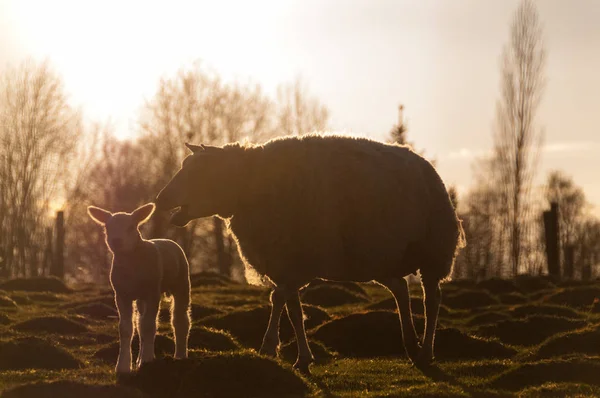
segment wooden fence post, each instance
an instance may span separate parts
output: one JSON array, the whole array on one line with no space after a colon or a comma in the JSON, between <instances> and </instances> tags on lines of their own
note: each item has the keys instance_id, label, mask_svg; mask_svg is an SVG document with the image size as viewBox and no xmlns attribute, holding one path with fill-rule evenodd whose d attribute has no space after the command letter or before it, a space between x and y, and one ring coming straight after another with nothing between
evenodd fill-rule
<instances>
[{"instance_id":1,"label":"wooden fence post","mask_svg":"<svg viewBox=\"0 0 600 398\"><path fill-rule=\"evenodd\" d=\"M559 237L558 208L558 204L554 202L551 205L551 209L548 211L544 211L543 218L545 231L546 253L548 269L548 274L558 279L561 277L560 267L560 254Z\"/></svg>"},{"instance_id":2,"label":"wooden fence post","mask_svg":"<svg viewBox=\"0 0 600 398\"><path fill-rule=\"evenodd\" d=\"M65 237L64 220L64 211L58 211L56 218L56 237L55 244L54 257L50 274L57 277L62 280L64 279L64 241Z\"/></svg>"}]
</instances>

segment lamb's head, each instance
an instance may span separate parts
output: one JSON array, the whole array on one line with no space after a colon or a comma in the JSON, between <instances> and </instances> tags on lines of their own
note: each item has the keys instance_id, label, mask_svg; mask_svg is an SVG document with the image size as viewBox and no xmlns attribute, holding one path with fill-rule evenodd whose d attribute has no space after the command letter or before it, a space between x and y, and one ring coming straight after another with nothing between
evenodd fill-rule
<instances>
[{"instance_id":1,"label":"lamb's head","mask_svg":"<svg viewBox=\"0 0 600 398\"><path fill-rule=\"evenodd\" d=\"M97 223L104 227L106 243L110 250L114 253L124 253L132 251L142 239L139 229L140 225L148 221L154 211L155 207L154 203L149 203L138 208L131 213L127 213L123 212L113 213L95 206L89 206L87 210L90 217Z\"/></svg>"},{"instance_id":2,"label":"lamb's head","mask_svg":"<svg viewBox=\"0 0 600 398\"><path fill-rule=\"evenodd\" d=\"M242 170L236 170L235 155L223 148L201 145L197 146L185 143L192 153L183 160L180 170L175 174L171 180L160 192L155 201L158 210L169 210L179 208L172 216L170 221L173 225L183 227L194 219L216 215L229 218L232 214L232 204L235 200L235 189L229 177L233 174L238 173Z\"/></svg>"}]
</instances>

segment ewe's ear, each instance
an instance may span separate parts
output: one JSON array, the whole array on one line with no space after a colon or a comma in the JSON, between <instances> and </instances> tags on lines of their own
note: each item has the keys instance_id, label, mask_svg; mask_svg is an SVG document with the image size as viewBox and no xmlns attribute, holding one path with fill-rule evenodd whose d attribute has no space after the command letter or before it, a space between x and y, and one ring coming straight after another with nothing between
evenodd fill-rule
<instances>
[{"instance_id":1,"label":"ewe's ear","mask_svg":"<svg viewBox=\"0 0 600 398\"><path fill-rule=\"evenodd\" d=\"M87 211L91 219L97 223L101 225L105 225L108 220L112 217L112 213L98 207L92 206L88 206Z\"/></svg>"},{"instance_id":2,"label":"ewe's ear","mask_svg":"<svg viewBox=\"0 0 600 398\"><path fill-rule=\"evenodd\" d=\"M185 143L186 147L193 153L194 153L205 150L203 145L196 145L188 143Z\"/></svg>"},{"instance_id":3,"label":"ewe's ear","mask_svg":"<svg viewBox=\"0 0 600 398\"><path fill-rule=\"evenodd\" d=\"M136 209L132 214L132 216L137 224L142 224L148 221L153 213L155 209L155 207L154 203L149 203L147 204L142 206Z\"/></svg>"}]
</instances>

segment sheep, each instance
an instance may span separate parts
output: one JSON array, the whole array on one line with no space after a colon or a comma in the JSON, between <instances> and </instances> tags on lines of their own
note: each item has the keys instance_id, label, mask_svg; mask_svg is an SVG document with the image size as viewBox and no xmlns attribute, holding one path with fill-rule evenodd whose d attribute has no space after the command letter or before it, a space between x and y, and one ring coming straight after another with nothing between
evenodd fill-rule
<instances>
[{"instance_id":1,"label":"sheep","mask_svg":"<svg viewBox=\"0 0 600 398\"><path fill-rule=\"evenodd\" d=\"M295 331L299 352L294 367L307 374L313 358L305 332L299 290L315 279L379 283L391 292L397 303L407 356L417 365L428 366L433 360L434 337L441 298L440 282L450 279L455 257L466 243L463 230L443 182L431 164L406 146L381 143L365 138L312 134L312 135L276 138L262 145L229 144L222 147L185 144L192 153L184 159L181 168L159 193L155 201L159 210L179 209L171 216L171 224L183 226L193 219L215 215L225 219L247 269L253 271L272 286L270 318L260 351L264 355L276 356L279 344L278 325L284 305ZM421 274L426 320L424 338L420 346L413 323L406 275Z\"/></svg>"},{"instance_id":2,"label":"sheep","mask_svg":"<svg viewBox=\"0 0 600 398\"><path fill-rule=\"evenodd\" d=\"M106 210L93 206L88 207L88 215L104 228L106 244L113 257L110 273L110 280L114 293L119 316L119 353L115 370L117 374L131 373L132 369L131 345L133 334L133 302L136 301L136 325L140 339L140 347L136 367L154 359L154 342L156 333L157 319L162 293L172 296L171 321L175 339L175 358L187 358L188 338L190 327L190 286L189 265L186 257L180 246L172 240L160 239L144 240L139 231L139 226L149 220L155 209L155 204L149 203L138 208L131 213L118 212L114 214Z\"/></svg>"}]
</instances>

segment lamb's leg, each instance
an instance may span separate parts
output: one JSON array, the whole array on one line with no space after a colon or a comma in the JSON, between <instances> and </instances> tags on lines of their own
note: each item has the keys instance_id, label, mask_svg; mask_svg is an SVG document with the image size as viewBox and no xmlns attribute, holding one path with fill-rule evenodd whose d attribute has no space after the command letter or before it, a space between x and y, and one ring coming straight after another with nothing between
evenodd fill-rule
<instances>
[{"instance_id":1,"label":"lamb's leg","mask_svg":"<svg viewBox=\"0 0 600 398\"><path fill-rule=\"evenodd\" d=\"M261 354L275 357L277 354L277 349L279 345L279 326L281 314L286 301L285 293L283 289L279 288L276 288L272 290L270 298L271 304L271 312L269 322L259 353Z\"/></svg>"},{"instance_id":2,"label":"lamb's leg","mask_svg":"<svg viewBox=\"0 0 600 398\"><path fill-rule=\"evenodd\" d=\"M178 294L173 294L173 301L171 313L172 313L172 326L175 339L175 352L174 357L178 359L187 358L188 352L188 340L190 328L190 293L188 287L187 291L183 291Z\"/></svg>"},{"instance_id":3,"label":"lamb's leg","mask_svg":"<svg viewBox=\"0 0 600 398\"><path fill-rule=\"evenodd\" d=\"M418 365L428 365L433 361L434 355L434 339L440 303L441 301L441 291L438 280L434 280L422 279L422 283L424 295L425 317L425 333L422 348L417 361Z\"/></svg>"},{"instance_id":4,"label":"lamb's leg","mask_svg":"<svg viewBox=\"0 0 600 398\"><path fill-rule=\"evenodd\" d=\"M115 370L117 374L131 372L131 364L132 360L131 349L131 344L133 336L133 302L122 298L117 295L116 299L116 303L119 314L119 354Z\"/></svg>"},{"instance_id":5,"label":"lamb's leg","mask_svg":"<svg viewBox=\"0 0 600 398\"><path fill-rule=\"evenodd\" d=\"M303 310L302 309L298 290L296 290L292 293L290 293L286 300L286 307L289 319L294 329L298 347L298 355L296 363L294 364L294 368L298 369L305 374L310 374L309 365L315 360L308 344L304 326Z\"/></svg>"},{"instance_id":6,"label":"lamb's leg","mask_svg":"<svg viewBox=\"0 0 600 398\"><path fill-rule=\"evenodd\" d=\"M155 357L154 348L154 344L157 326L157 316L160 303L160 295L143 301L143 307L140 315L139 324L140 352L138 358L138 367L147 362L152 361ZM138 299L138 307L140 302Z\"/></svg>"},{"instance_id":7,"label":"lamb's leg","mask_svg":"<svg viewBox=\"0 0 600 398\"><path fill-rule=\"evenodd\" d=\"M411 361L415 362L420 348L418 343L418 339L413 322L408 284L407 280L403 278L394 278L392 279L380 282L382 284L391 292L395 299L400 317L403 339L406 352Z\"/></svg>"}]
</instances>

